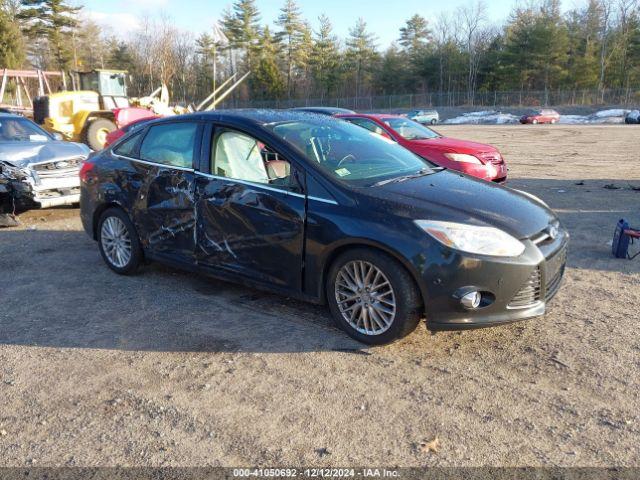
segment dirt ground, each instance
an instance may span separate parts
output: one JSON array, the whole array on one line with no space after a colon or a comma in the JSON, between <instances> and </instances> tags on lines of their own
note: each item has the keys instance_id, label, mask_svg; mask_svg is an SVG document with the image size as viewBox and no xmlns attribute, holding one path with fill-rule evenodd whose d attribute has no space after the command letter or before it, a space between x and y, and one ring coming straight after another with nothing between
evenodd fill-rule
<instances>
[{"instance_id":1,"label":"dirt ground","mask_svg":"<svg viewBox=\"0 0 640 480\"><path fill-rule=\"evenodd\" d=\"M339 466L640 466L640 262L612 259L610 243L615 222L623 216L640 225L640 186L640 128L620 126L459 126L438 128L443 134L497 144L509 162L512 187L525 189L545 199L559 214L572 236L566 282L544 317L500 328L431 335L423 326L402 342L382 348L364 348L333 327L328 310L152 264L133 278L117 277L102 263L96 244L83 233L76 208L31 212L22 216L23 227L0 231L0 466L122 465L183 466ZM421 443L439 438L439 452L422 452Z\"/></svg>"}]
</instances>

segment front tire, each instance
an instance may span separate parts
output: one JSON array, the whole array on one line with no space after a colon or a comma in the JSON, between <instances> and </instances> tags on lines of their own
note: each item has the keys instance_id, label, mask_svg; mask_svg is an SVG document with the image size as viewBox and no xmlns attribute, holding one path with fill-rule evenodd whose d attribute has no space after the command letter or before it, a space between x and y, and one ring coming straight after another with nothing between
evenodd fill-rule
<instances>
[{"instance_id":1,"label":"front tire","mask_svg":"<svg viewBox=\"0 0 640 480\"><path fill-rule=\"evenodd\" d=\"M117 129L116 124L110 120L105 118L99 118L90 122L86 127L84 131L84 143L88 145L93 151L99 151L103 149L107 140L107 135Z\"/></svg>"},{"instance_id":2,"label":"front tire","mask_svg":"<svg viewBox=\"0 0 640 480\"><path fill-rule=\"evenodd\" d=\"M353 338L363 343L373 345L383 345L407 336L416 328L422 316L422 301L417 286L408 272L399 262L384 253L364 248L357 248L341 254L333 263L328 273L326 285L326 295L330 310L337 325Z\"/></svg>"},{"instance_id":3,"label":"front tire","mask_svg":"<svg viewBox=\"0 0 640 480\"><path fill-rule=\"evenodd\" d=\"M439 122L435 119L432 119L430 123L431 125L435 125Z\"/></svg>"},{"instance_id":4,"label":"front tire","mask_svg":"<svg viewBox=\"0 0 640 480\"><path fill-rule=\"evenodd\" d=\"M117 208L110 208L103 213L99 221L97 234L99 248L101 255L107 266L115 272L122 275L129 275L134 274L142 262L143 254L136 229L124 211Z\"/></svg>"},{"instance_id":5,"label":"front tire","mask_svg":"<svg viewBox=\"0 0 640 480\"><path fill-rule=\"evenodd\" d=\"M539 123L538 120L534 119L530 122L534 125L537 125Z\"/></svg>"}]
</instances>

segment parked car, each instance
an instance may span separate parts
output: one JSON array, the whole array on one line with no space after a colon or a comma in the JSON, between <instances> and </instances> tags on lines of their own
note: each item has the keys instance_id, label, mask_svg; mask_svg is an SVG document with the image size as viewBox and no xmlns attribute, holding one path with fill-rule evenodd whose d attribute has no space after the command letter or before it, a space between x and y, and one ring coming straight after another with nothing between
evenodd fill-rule
<instances>
[{"instance_id":1,"label":"parked car","mask_svg":"<svg viewBox=\"0 0 640 480\"><path fill-rule=\"evenodd\" d=\"M260 110L201 113L156 120L131 133L84 163L81 172L81 219L87 234L96 240L107 267L120 274L133 274L146 258L314 302L327 303L338 325L356 340L371 344L387 343L410 333L425 315L430 329L445 329L495 325L543 315L548 302L558 290L564 271L568 235L552 211L530 195L444 170L395 143L344 121L304 113Z\"/></svg>"},{"instance_id":2,"label":"parked car","mask_svg":"<svg viewBox=\"0 0 640 480\"><path fill-rule=\"evenodd\" d=\"M525 124L547 124L545 123L553 124L557 123L560 119L560 114L556 111L552 109L540 109L538 110L532 110L520 118L520 123Z\"/></svg>"},{"instance_id":3,"label":"parked car","mask_svg":"<svg viewBox=\"0 0 640 480\"><path fill-rule=\"evenodd\" d=\"M337 117L358 125L393 141L440 166L486 180L500 183L507 180L507 167L501 154L495 147L489 145L446 137L439 134L433 130L414 121L400 116L381 114L356 114L352 115L338 115Z\"/></svg>"},{"instance_id":4,"label":"parked car","mask_svg":"<svg viewBox=\"0 0 640 480\"><path fill-rule=\"evenodd\" d=\"M440 120L439 113L434 110L415 110L406 114L407 118L408 118L421 124L428 124L433 125L438 124Z\"/></svg>"},{"instance_id":5,"label":"parked car","mask_svg":"<svg viewBox=\"0 0 640 480\"><path fill-rule=\"evenodd\" d=\"M640 110L631 110L625 117L625 123L628 124L640 124Z\"/></svg>"},{"instance_id":6,"label":"parked car","mask_svg":"<svg viewBox=\"0 0 640 480\"><path fill-rule=\"evenodd\" d=\"M81 164L88 156L90 152L86 145L61 141L59 137L52 135L27 118L11 114L0 114L0 213L16 213L30 209L76 204L80 199L80 184L78 176Z\"/></svg>"},{"instance_id":7,"label":"parked car","mask_svg":"<svg viewBox=\"0 0 640 480\"><path fill-rule=\"evenodd\" d=\"M117 140L132 130L137 128L141 126L145 123L160 117L156 116L152 117L143 118L136 120L120 128L109 133L106 137L105 148L112 144Z\"/></svg>"},{"instance_id":8,"label":"parked car","mask_svg":"<svg viewBox=\"0 0 640 480\"><path fill-rule=\"evenodd\" d=\"M290 110L301 112L305 112L312 113L329 116L332 116L340 114L351 114L355 113L354 111L347 109L335 107L297 107Z\"/></svg>"}]
</instances>

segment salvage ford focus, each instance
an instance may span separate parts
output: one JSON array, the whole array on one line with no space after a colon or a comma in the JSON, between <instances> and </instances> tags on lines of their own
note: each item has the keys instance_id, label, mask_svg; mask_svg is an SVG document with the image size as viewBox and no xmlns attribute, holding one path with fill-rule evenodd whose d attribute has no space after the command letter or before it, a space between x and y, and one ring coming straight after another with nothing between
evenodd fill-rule
<instances>
[{"instance_id":1,"label":"salvage ford focus","mask_svg":"<svg viewBox=\"0 0 640 480\"><path fill-rule=\"evenodd\" d=\"M565 267L568 236L551 210L535 197L440 168L383 137L341 120L306 113L257 110L201 113L152 121L86 161L81 170L81 217L86 232L97 241L105 263L118 274L132 274L146 258L319 303L327 303L338 325L356 340L372 344L388 343L411 332L423 317L431 329L449 329L495 325L543 315L547 303L559 288Z\"/></svg>"}]
</instances>

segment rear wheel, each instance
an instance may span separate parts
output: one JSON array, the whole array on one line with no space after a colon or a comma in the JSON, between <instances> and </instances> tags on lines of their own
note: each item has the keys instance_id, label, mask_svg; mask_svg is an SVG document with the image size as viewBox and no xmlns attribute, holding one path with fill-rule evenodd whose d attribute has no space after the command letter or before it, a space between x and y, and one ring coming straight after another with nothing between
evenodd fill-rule
<instances>
[{"instance_id":1,"label":"rear wheel","mask_svg":"<svg viewBox=\"0 0 640 480\"><path fill-rule=\"evenodd\" d=\"M117 208L111 208L104 212L101 217L98 226L98 241L100 252L106 264L114 271L119 274L128 275L135 273L141 263L143 255L136 229L124 211Z\"/></svg>"},{"instance_id":2,"label":"rear wheel","mask_svg":"<svg viewBox=\"0 0 640 480\"><path fill-rule=\"evenodd\" d=\"M551 119L550 123L553 124L557 123L557 120L555 119Z\"/></svg>"},{"instance_id":3,"label":"rear wheel","mask_svg":"<svg viewBox=\"0 0 640 480\"><path fill-rule=\"evenodd\" d=\"M435 125L437 124L437 120L436 119L432 119L430 123L432 124L430 125Z\"/></svg>"},{"instance_id":4,"label":"rear wheel","mask_svg":"<svg viewBox=\"0 0 640 480\"><path fill-rule=\"evenodd\" d=\"M533 119L531 123L534 125L537 125L538 124L538 120L537 119Z\"/></svg>"},{"instance_id":5,"label":"rear wheel","mask_svg":"<svg viewBox=\"0 0 640 480\"><path fill-rule=\"evenodd\" d=\"M84 131L84 141L92 150L97 151L102 150L106 143L108 134L116 130L116 126L114 122L105 118L99 118L90 122L86 127Z\"/></svg>"},{"instance_id":6,"label":"rear wheel","mask_svg":"<svg viewBox=\"0 0 640 480\"><path fill-rule=\"evenodd\" d=\"M329 272L326 286L327 298L331 312L338 326L355 339L363 343L375 345L386 344L406 336L416 328L422 316L422 304L419 292L412 278L402 265L384 253L364 248L350 250L339 256L333 264Z\"/></svg>"}]
</instances>

